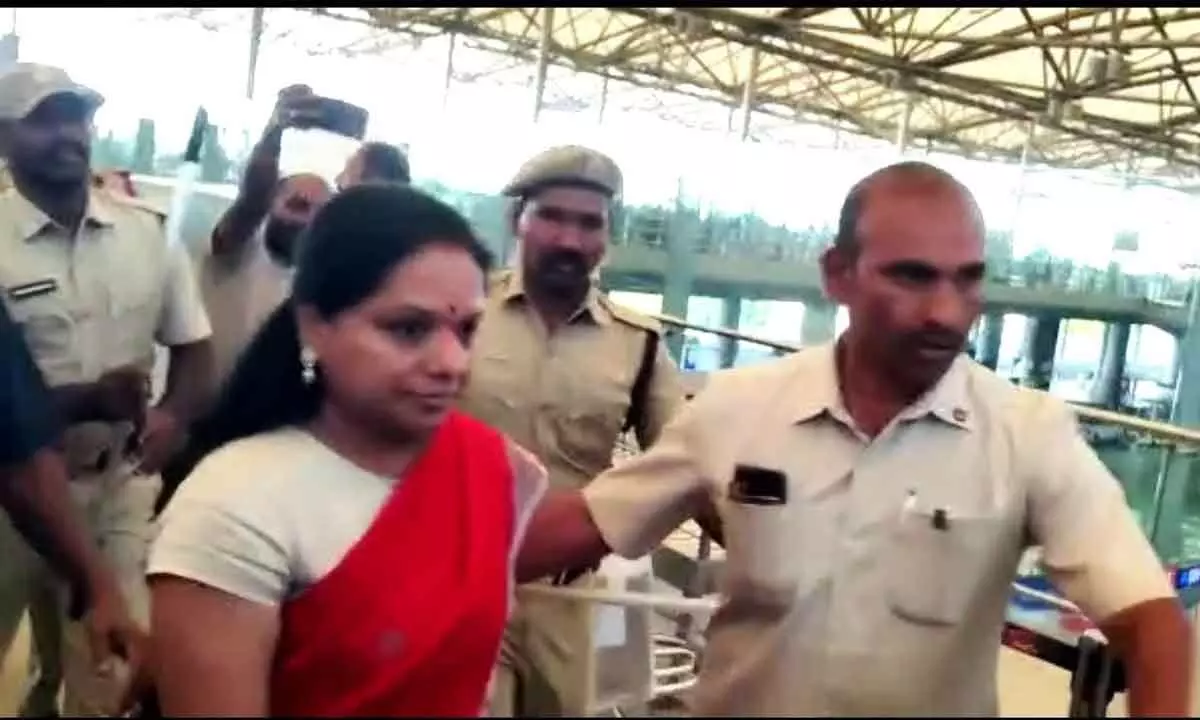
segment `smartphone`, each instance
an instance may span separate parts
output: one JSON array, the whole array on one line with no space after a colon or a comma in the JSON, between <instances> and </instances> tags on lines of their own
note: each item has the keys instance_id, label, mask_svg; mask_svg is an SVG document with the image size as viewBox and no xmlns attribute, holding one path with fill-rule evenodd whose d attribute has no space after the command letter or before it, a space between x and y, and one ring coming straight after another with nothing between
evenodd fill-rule
<instances>
[{"instance_id":1,"label":"smartphone","mask_svg":"<svg viewBox=\"0 0 1200 720\"><path fill-rule=\"evenodd\" d=\"M365 135L369 118L369 110L344 101L326 97L316 97L314 101L318 110L316 121L312 127L334 133L341 136L361 141Z\"/></svg>"}]
</instances>

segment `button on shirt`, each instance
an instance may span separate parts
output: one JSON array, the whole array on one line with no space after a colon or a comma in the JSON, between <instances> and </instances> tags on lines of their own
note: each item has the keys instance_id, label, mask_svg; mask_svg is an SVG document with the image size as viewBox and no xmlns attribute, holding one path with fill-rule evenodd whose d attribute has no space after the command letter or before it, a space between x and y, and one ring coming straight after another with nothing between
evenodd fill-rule
<instances>
[{"instance_id":1,"label":"button on shirt","mask_svg":"<svg viewBox=\"0 0 1200 720\"><path fill-rule=\"evenodd\" d=\"M962 356L937 385L874 439L860 432L840 401L832 344L759 366L720 373L667 427L657 446L604 474L584 490L595 521L612 549L626 557L641 557L710 499L719 508L727 543L722 607L713 619L693 710L699 715L995 716L999 637L1020 555L1030 543L1042 546L1044 564L1054 584L1093 618L1102 619L1140 602L1173 595L1162 567L1126 503L1121 488L1080 436L1069 408L1047 395L1015 387ZM777 471L785 479L773 505L754 501L740 484L738 466Z\"/></svg>"},{"instance_id":2,"label":"button on shirt","mask_svg":"<svg viewBox=\"0 0 1200 720\"><path fill-rule=\"evenodd\" d=\"M462 409L510 436L546 464L553 486L580 488L610 466L615 443L620 434L630 408L632 389L643 358L648 334L660 332L656 321L614 303L594 288L577 314L551 335L528 303L519 274L506 270L493 279L487 306L473 344L470 379L462 397ZM678 372L659 339L642 417L635 430L643 447L656 440L663 425L684 402Z\"/></svg>"}]
</instances>

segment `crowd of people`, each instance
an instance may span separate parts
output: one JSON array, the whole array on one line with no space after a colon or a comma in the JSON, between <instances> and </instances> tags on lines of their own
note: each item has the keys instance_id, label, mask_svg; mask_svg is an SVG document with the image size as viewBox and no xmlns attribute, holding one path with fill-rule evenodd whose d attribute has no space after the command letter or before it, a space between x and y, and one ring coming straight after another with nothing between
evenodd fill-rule
<instances>
[{"instance_id":1,"label":"crowd of people","mask_svg":"<svg viewBox=\"0 0 1200 720\"><path fill-rule=\"evenodd\" d=\"M1010 586L1023 550L1037 544L1056 587L1091 616L1126 663L1133 716L1190 716L1191 637L1180 602L1117 484L1080 436L1068 408L1046 395L1012 387L962 352L983 300L984 229L975 198L951 175L926 163L902 162L867 175L845 198L836 239L820 260L826 294L849 309L850 327L834 342L718 376L689 402L655 321L612 302L596 283L624 179L613 159L580 145L549 148L522 165L505 188L517 258L503 270L455 209L411 187L407 158L388 144L363 143L332 186L316 174L279 175L282 133L311 123L315 95L303 85L285 89L198 268L181 246L166 243L163 218L116 175L95 182L88 158L93 114L104 99L55 68L21 63L0 78L0 149L12 182L0 195L0 450L4 572L0 578L0 641L7 648L26 609L36 638L25 716L112 716L152 697L164 716L577 716L588 711L584 687L572 679L592 626L553 604L515 598L518 583L585 583L606 554L643 557L684 521L695 519L728 551L720 611L714 616L690 711L698 715L995 716L996 664ZM149 381L156 343L169 349L166 388L154 399ZM645 451L610 468L618 436L633 431Z\"/></svg>"}]
</instances>

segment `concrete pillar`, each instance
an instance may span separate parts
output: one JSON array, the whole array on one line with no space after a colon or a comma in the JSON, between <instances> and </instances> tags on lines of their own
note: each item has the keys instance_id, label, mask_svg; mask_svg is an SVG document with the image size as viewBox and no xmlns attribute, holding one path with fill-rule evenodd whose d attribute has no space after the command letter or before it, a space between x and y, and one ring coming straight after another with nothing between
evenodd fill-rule
<instances>
[{"instance_id":1,"label":"concrete pillar","mask_svg":"<svg viewBox=\"0 0 1200 720\"><path fill-rule=\"evenodd\" d=\"M802 318L801 339L801 346L805 348L832 341L835 337L836 329L837 305L825 299L820 300L805 300L804 305L804 313Z\"/></svg>"},{"instance_id":2,"label":"concrete pillar","mask_svg":"<svg viewBox=\"0 0 1200 720\"><path fill-rule=\"evenodd\" d=\"M1105 330L1103 349L1098 370L1089 393L1091 402L1109 408L1117 408L1122 397L1120 391L1125 372L1126 359L1132 326L1127 323L1108 324Z\"/></svg>"},{"instance_id":3,"label":"concrete pillar","mask_svg":"<svg viewBox=\"0 0 1200 720\"><path fill-rule=\"evenodd\" d=\"M20 43L19 36L13 32L0 37L0 72L5 72L17 64L19 56L19 47Z\"/></svg>"},{"instance_id":4,"label":"concrete pillar","mask_svg":"<svg viewBox=\"0 0 1200 720\"><path fill-rule=\"evenodd\" d=\"M723 308L722 327L736 331L739 327L742 304L740 296L731 296L723 299ZM720 368L727 368L732 367L736 360L738 341L732 338L720 337Z\"/></svg>"},{"instance_id":5,"label":"concrete pillar","mask_svg":"<svg viewBox=\"0 0 1200 720\"><path fill-rule=\"evenodd\" d=\"M1003 332L1004 318L1003 314L995 313L982 316L977 334L975 357L979 363L995 371L998 364Z\"/></svg>"},{"instance_id":6,"label":"concrete pillar","mask_svg":"<svg viewBox=\"0 0 1200 720\"><path fill-rule=\"evenodd\" d=\"M1053 316L1029 317L1026 327L1024 351L1022 355L1025 362L1025 375L1022 384L1037 389L1048 390L1053 376L1053 366L1057 350L1061 318Z\"/></svg>"},{"instance_id":7,"label":"concrete pillar","mask_svg":"<svg viewBox=\"0 0 1200 720\"><path fill-rule=\"evenodd\" d=\"M693 250L700 230L699 217L695 210L686 204L681 181L674 211L668 222L665 239L666 251L666 269L664 280L662 310L664 314L684 319L688 317L688 301L691 294L694 275L695 254ZM677 363L682 359L683 332L673 332L667 336L667 346Z\"/></svg>"},{"instance_id":8,"label":"concrete pillar","mask_svg":"<svg viewBox=\"0 0 1200 720\"><path fill-rule=\"evenodd\" d=\"M1172 453L1159 479L1162 484L1160 520L1151 538L1161 558L1168 561L1181 559L1183 548L1183 520L1188 486L1198 466L1197 457L1194 451ZM1200 430L1200 294L1195 287L1191 295L1188 327L1177 345L1177 362L1179 369L1171 418L1173 424Z\"/></svg>"}]
</instances>

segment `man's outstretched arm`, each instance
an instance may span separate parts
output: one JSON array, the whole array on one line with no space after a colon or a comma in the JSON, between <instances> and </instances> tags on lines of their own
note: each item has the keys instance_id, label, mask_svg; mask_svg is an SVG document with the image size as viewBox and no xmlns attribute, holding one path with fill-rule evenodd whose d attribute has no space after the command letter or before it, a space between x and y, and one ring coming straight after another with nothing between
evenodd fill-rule
<instances>
[{"instance_id":1,"label":"man's outstretched arm","mask_svg":"<svg viewBox=\"0 0 1200 720\"><path fill-rule=\"evenodd\" d=\"M1050 578L1066 598L1078 604L1099 627L1125 665L1129 688L1129 708L1131 717L1189 717L1192 669L1192 630L1162 564L1127 504L1119 483L1085 443L1065 408L1057 409L1041 422L1032 423L1042 444L1031 444L1026 461L1033 463L1030 503L1032 536L1043 548L1043 563Z\"/></svg>"},{"instance_id":2,"label":"man's outstretched arm","mask_svg":"<svg viewBox=\"0 0 1200 720\"><path fill-rule=\"evenodd\" d=\"M639 558L654 550L669 534L689 519L716 515L710 509L710 484L703 469L703 446L695 438L701 430L702 415L694 400L667 424L657 442L643 453L621 463L598 477L583 490L550 490L540 503L528 527L517 562L517 581L525 582L581 567L593 566L611 551L628 558Z\"/></svg>"}]
</instances>

